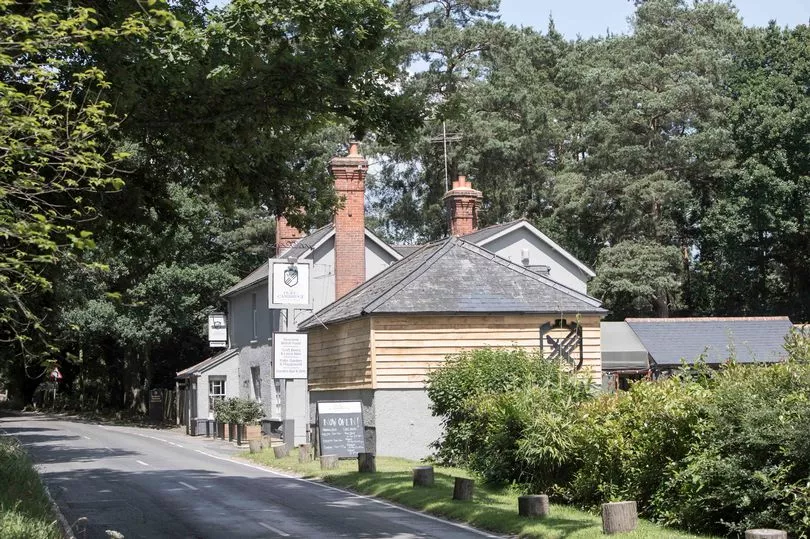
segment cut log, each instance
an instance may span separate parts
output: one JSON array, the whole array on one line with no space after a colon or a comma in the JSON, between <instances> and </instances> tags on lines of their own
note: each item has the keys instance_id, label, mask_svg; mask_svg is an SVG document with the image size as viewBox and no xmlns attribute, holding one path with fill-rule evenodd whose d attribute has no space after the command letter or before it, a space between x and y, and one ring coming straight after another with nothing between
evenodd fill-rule
<instances>
[{"instance_id":1,"label":"cut log","mask_svg":"<svg viewBox=\"0 0 810 539\"><path fill-rule=\"evenodd\" d=\"M289 452L289 447L283 444L279 445L273 446L273 449L275 458L282 458L288 456Z\"/></svg>"},{"instance_id":2,"label":"cut log","mask_svg":"<svg viewBox=\"0 0 810 539\"><path fill-rule=\"evenodd\" d=\"M298 457L300 463L307 463L311 461L311 453L310 455L311 445L309 444L301 444L298 448L299 452Z\"/></svg>"},{"instance_id":3,"label":"cut log","mask_svg":"<svg viewBox=\"0 0 810 539\"><path fill-rule=\"evenodd\" d=\"M413 487L422 486L432 486L434 483L434 470L432 466L419 466L413 468Z\"/></svg>"},{"instance_id":4,"label":"cut log","mask_svg":"<svg viewBox=\"0 0 810 539\"><path fill-rule=\"evenodd\" d=\"M456 477L453 494L453 499L456 500L466 501L472 499L474 488L474 480L464 478Z\"/></svg>"},{"instance_id":5,"label":"cut log","mask_svg":"<svg viewBox=\"0 0 810 539\"><path fill-rule=\"evenodd\" d=\"M262 446L264 448L268 448L272 447L272 440L270 436L263 435L261 438Z\"/></svg>"},{"instance_id":6,"label":"cut log","mask_svg":"<svg viewBox=\"0 0 810 539\"><path fill-rule=\"evenodd\" d=\"M358 471L364 473L376 473L376 468L375 455L372 453L358 453Z\"/></svg>"},{"instance_id":7,"label":"cut log","mask_svg":"<svg viewBox=\"0 0 810 539\"><path fill-rule=\"evenodd\" d=\"M261 452L262 446L262 444L260 440L250 440L248 441L250 453L257 453Z\"/></svg>"},{"instance_id":8,"label":"cut log","mask_svg":"<svg viewBox=\"0 0 810 539\"><path fill-rule=\"evenodd\" d=\"M627 532L634 530L637 526L638 521L637 512L637 506L635 501L624 501L620 502L607 503L602 505L602 512L603 532L606 534L611 534Z\"/></svg>"},{"instance_id":9,"label":"cut log","mask_svg":"<svg viewBox=\"0 0 810 539\"><path fill-rule=\"evenodd\" d=\"M524 495L518 497L518 510L520 516L529 517L544 517L548 515L549 511L549 500L547 495Z\"/></svg>"},{"instance_id":10,"label":"cut log","mask_svg":"<svg viewBox=\"0 0 810 539\"><path fill-rule=\"evenodd\" d=\"M787 539L788 536L786 531L779 530L775 529L752 529L750 530L746 530L745 535L745 539Z\"/></svg>"},{"instance_id":11,"label":"cut log","mask_svg":"<svg viewBox=\"0 0 810 539\"><path fill-rule=\"evenodd\" d=\"M338 469L339 459L338 455L320 455L320 468L323 470Z\"/></svg>"}]
</instances>

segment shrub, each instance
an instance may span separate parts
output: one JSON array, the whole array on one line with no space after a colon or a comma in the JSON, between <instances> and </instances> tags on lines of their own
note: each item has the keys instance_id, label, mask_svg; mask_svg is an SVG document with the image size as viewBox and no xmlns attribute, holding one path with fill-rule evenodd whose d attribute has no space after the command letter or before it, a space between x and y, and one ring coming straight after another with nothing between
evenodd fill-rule
<instances>
[{"instance_id":1,"label":"shrub","mask_svg":"<svg viewBox=\"0 0 810 539\"><path fill-rule=\"evenodd\" d=\"M0 438L0 483L4 486L0 491L0 538L38 539L57 539L60 534L41 481L24 449L17 441L9 437Z\"/></svg>"},{"instance_id":2,"label":"shrub","mask_svg":"<svg viewBox=\"0 0 810 539\"><path fill-rule=\"evenodd\" d=\"M502 481L516 481L525 475L523 463L516 462L518 443L527 427L533 424L541 409L553 409L561 403L577 402L587 397L589 391L588 384L561 370L559 363L544 360L541 355L520 350L481 349L454 355L439 369L429 374L427 388L433 414L443 419L444 437L435 443L437 458L443 462L455 465L465 464L484 474L488 479Z\"/></svg>"},{"instance_id":3,"label":"shrub","mask_svg":"<svg viewBox=\"0 0 810 539\"><path fill-rule=\"evenodd\" d=\"M235 398L230 398L217 401L214 410L216 420L223 423L244 424L250 424L255 423L265 415L259 402L251 399Z\"/></svg>"},{"instance_id":4,"label":"shrub","mask_svg":"<svg viewBox=\"0 0 810 539\"><path fill-rule=\"evenodd\" d=\"M235 413L233 398L229 399L220 399L214 401L214 414L216 422L225 423L235 423L234 411Z\"/></svg>"}]
</instances>

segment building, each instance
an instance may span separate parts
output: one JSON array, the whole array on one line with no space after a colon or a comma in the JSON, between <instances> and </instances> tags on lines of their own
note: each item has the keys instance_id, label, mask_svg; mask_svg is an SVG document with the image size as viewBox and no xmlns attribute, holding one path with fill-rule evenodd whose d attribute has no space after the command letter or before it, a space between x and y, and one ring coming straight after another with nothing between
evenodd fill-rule
<instances>
[{"instance_id":1,"label":"building","mask_svg":"<svg viewBox=\"0 0 810 539\"><path fill-rule=\"evenodd\" d=\"M624 389L631 380L647 377L655 377L669 373L682 367L700 362L712 367L716 367L731 360L741 363L770 363L783 361L787 355L784 344L793 327L788 317L697 317L693 318L629 318L623 322L602 322L602 368L606 378L604 385Z\"/></svg>"},{"instance_id":2,"label":"building","mask_svg":"<svg viewBox=\"0 0 810 539\"><path fill-rule=\"evenodd\" d=\"M429 455L429 445L441 435L439 420L431 415L424 383L429 371L442 365L448 355L465 350L489 347L543 349L547 358L561 358L598 384L601 379L600 320L606 313L598 300L565 286L532 269L500 257L464 239L452 237L423 247L301 323L299 330L309 333L309 370L310 416L314 428L317 402L356 401L362 402L367 451L386 455L420 459Z\"/></svg>"},{"instance_id":3,"label":"building","mask_svg":"<svg viewBox=\"0 0 810 539\"><path fill-rule=\"evenodd\" d=\"M283 217L278 218L276 241L277 258L312 261L313 310L294 310L287 321L278 310L271 310L268 305L268 283L269 263L264 264L223 293L228 313L228 352L236 352L224 362L213 361L219 354L183 371L185 379L191 380L190 373L200 373L196 387L197 416L203 418L210 414L209 402L210 380L224 376L226 396L257 398L262 401L267 419L275 425L293 421L296 444L308 441L307 429L310 422L307 380L281 380L273 378L273 334L283 327L287 331L295 331L303 320L319 312L363 283L395 265L423 246L391 246L365 227L364 199L367 162L359 153L357 144L351 144L347 156L332 158L330 165L337 194L344 199L343 207L337 211L333 222L306 235L288 225ZM573 292L584 294L588 280L595 275L591 270L524 219L478 230L478 207L483 196L461 175L445 196L452 233L466 241L521 268L562 284Z\"/></svg>"}]
</instances>

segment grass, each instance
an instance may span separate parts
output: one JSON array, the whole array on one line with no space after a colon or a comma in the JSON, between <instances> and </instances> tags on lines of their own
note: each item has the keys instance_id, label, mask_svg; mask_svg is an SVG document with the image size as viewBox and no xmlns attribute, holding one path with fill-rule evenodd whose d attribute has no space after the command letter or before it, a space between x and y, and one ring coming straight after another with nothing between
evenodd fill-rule
<instances>
[{"instance_id":1,"label":"grass","mask_svg":"<svg viewBox=\"0 0 810 539\"><path fill-rule=\"evenodd\" d=\"M61 535L42 483L29 457L18 441L10 437L0 437L0 511L0 539L58 539Z\"/></svg>"},{"instance_id":2,"label":"grass","mask_svg":"<svg viewBox=\"0 0 810 539\"><path fill-rule=\"evenodd\" d=\"M275 459L272 451L266 449L256 454L245 453L244 457L258 463L306 477L321 478L330 484L395 502L408 507L468 524L497 533L513 535L524 538L571 539L603 538L601 527L601 517L566 506L552 504L549 517L541 519L521 518L517 513L517 493L508 488L494 488L476 483L473 502L461 502L451 500L455 476L472 477L467 471L434 465L435 483L432 487L413 488L412 483L412 468L419 463L397 458L377 457L377 474L358 474L356 460L341 460L338 470L320 471L319 461L298 463L297 454L280 459ZM640 521L637 530L621 536L630 538L669 539L706 538L657 526L645 521Z\"/></svg>"}]
</instances>

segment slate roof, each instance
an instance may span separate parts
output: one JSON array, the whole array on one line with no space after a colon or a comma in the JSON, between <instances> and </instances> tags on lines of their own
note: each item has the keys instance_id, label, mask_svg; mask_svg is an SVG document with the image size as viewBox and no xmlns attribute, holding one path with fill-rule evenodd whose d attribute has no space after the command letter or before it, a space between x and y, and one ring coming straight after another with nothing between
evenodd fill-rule
<instances>
[{"instance_id":1,"label":"slate roof","mask_svg":"<svg viewBox=\"0 0 810 539\"><path fill-rule=\"evenodd\" d=\"M237 355L238 351L237 349L228 349L199 363L178 372L176 376L178 378L187 378L191 377L197 373L203 372Z\"/></svg>"},{"instance_id":2,"label":"slate roof","mask_svg":"<svg viewBox=\"0 0 810 539\"><path fill-rule=\"evenodd\" d=\"M482 241L484 241L504 231L525 220L523 219L513 221L494 225L473 232L461 237L465 240L476 244Z\"/></svg>"},{"instance_id":3,"label":"slate roof","mask_svg":"<svg viewBox=\"0 0 810 539\"><path fill-rule=\"evenodd\" d=\"M394 264L300 324L299 330L376 313L425 314L496 313L571 313L606 314L599 301L500 257L463 239L453 237L426 245L406 258Z\"/></svg>"},{"instance_id":4,"label":"slate roof","mask_svg":"<svg viewBox=\"0 0 810 539\"><path fill-rule=\"evenodd\" d=\"M393 245L392 248L398 252L401 256L406 257L424 247L424 245Z\"/></svg>"},{"instance_id":5,"label":"slate roof","mask_svg":"<svg viewBox=\"0 0 810 539\"><path fill-rule=\"evenodd\" d=\"M333 230L333 224L329 224L316 230L310 234L298 240L283 256L286 257L299 257L303 255L316 245ZM269 272L269 260L231 287L222 292L221 296L226 297L234 293L247 288L267 279Z\"/></svg>"},{"instance_id":6,"label":"slate roof","mask_svg":"<svg viewBox=\"0 0 810 539\"><path fill-rule=\"evenodd\" d=\"M723 363L733 354L738 363L776 362L785 358L787 354L783 347L786 335L790 332L792 325L788 317L757 317L735 318L711 317L712 318L626 319L627 323L647 350L653 362L659 366L680 366L682 358L687 364L692 364L702 355L705 362L709 364Z\"/></svg>"}]
</instances>

